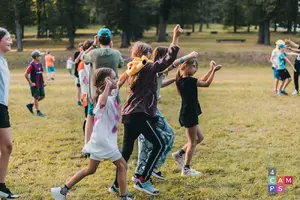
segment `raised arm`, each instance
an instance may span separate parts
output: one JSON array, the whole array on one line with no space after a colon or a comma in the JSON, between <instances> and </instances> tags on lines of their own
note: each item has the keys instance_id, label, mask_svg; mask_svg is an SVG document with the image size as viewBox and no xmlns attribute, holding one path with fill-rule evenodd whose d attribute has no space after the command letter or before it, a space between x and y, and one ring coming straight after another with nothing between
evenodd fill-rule
<instances>
[{"instance_id":1,"label":"raised arm","mask_svg":"<svg viewBox=\"0 0 300 200\"><path fill-rule=\"evenodd\" d=\"M216 67L215 65L212 71L207 79L208 80L202 81L200 77L197 82L197 87L209 87L211 83L212 82L216 71L220 70L222 66L221 65L217 65Z\"/></svg>"},{"instance_id":2,"label":"raised arm","mask_svg":"<svg viewBox=\"0 0 300 200\"><path fill-rule=\"evenodd\" d=\"M174 69L184 62L185 61L196 58L200 55L198 52L191 52L191 53L180 58L175 60L171 66L170 66L162 72L161 72L158 74L166 73Z\"/></svg>"},{"instance_id":3,"label":"raised arm","mask_svg":"<svg viewBox=\"0 0 300 200\"><path fill-rule=\"evenodd\" d=\"M118 83L118 88L120 89L128 78L129 78L129 76L125 71L120 77Z\"/></svg>"},{"instance_id":4,"label":"raised arm","mask_svg":"<svg viewBox=\"0 0 300 200\"><path fill-rule=\"evenodd\" d=\"M178 44L180 35L184 32L183 31L180 27L180 25L176 25L176 26L174 29L173 40L168 50L168 53L162 58L157 61L152 65L151 70L152 71L155 73L161 72L163 71L172 64L175 60L179 50Z\"/></svg>"},{"instance_id":5,"label":"raised arm","mask_svg":"<svg viewBox=\"0 0 300 200\"><path fill-rule=\"evenodd\" d=\"M286 43L290 45L294 48L299 48L299 45L295 43L289 39L285 39L285 43Z\"/></svg>"},{"instance_id":6,"label":"raised arm","mask_svg":"<svg viewBox=\"0 0 300 200\"><path fill-rule=\"evenodd\" d=\"M112 84L112 83L109 77L106 77L105 80L106 84L105 88L103 92L99 97L98 102L100 106L100 108L106 107L105 106L107 102L108 97L110 94L110 90L111 92L110 88Z\"/></svg>"},{"instance_id":7,"label":"raised arm","mask_svg":"<svg viewBox=\"0 0 300 200\"><path fill-rule=\"evenodd\" d=\"M215 61L211 61L210 64L210 69L209 70L205 75L200 78L201 81L207 81L207 80L210 76L214 69L214 68L216 65Z\"/></svg>"},{"instance_id":8,"label":"raised arm","mask_svg":"<svg viewBox=\"0 0 300 200\"><path fill-rule=\"evenodd\" d=\"M295 72L296 72L296 69L295 69L293 64L291 62L287 57L282 58L290 65Z\"/></svg>"}]
</instances>

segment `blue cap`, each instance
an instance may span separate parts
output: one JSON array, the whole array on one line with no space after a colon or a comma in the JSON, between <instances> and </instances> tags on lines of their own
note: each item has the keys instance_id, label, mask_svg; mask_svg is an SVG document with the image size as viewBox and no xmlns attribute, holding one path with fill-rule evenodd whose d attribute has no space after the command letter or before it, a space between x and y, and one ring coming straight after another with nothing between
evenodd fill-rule
<instances>
[{"instance_id":1,"label":"blue cap","mask_svg":"<svg viewBox=\"0 0 300 200\"><path fill-rule=\"evenodd\" d=\"M288 47L284 44L279 44L278 47L278 49L284 48Z\"/></svg>"},{"instance_id":2,"label":"blue cap","mask_svg":"<svg viewBox=\"0 0 300 200\"><path fill-rule=\"evenodd\" d=\"M105 28L101 28L98 32L98 36L101 38L107 38L107 39L111 38L111 31L109 29Z\"/></svg>"},{"instance_id":3,"label":"blue cap","mask_svg":"<svg viewBox=\"0 0 300 200\"><path fill-rule=\"evenodd\" d=\"M31 54L31 55L33 58L38 57L44 55L44 53L42 53L38 50L34 50Z\"/></svg>"}]
</instances>

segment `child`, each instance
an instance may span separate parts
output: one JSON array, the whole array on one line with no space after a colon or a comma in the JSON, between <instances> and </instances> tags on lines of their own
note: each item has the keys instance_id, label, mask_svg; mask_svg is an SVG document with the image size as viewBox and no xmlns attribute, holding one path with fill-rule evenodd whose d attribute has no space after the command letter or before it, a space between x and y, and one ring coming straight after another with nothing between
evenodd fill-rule
<instances>
[{"instance_id":1,"label":"child","mask_svg":"<svg viewBox=\"0 0 300 200\"><path fill-rule=\"evenodd\" d=\"M84 107L85 115L85 119L83 125L83 132L85 132L86 119L88 111L88 96L87 98L89 87L89 78L90 64L86 64L82 61L80 61L78 65L78 72L80 84L81 92L81 101ZM84 42L82 49L85 51L92 46L93 42L93 40L88 40Z\"/></svg>"},{"instance_id":2,"label":"child","mask_svg":"<svg viewBox=\"0 0 300 200\"><path fill-rule=\"evenodd\" d=\"M153 170L152 175L153 176L160 179L165 179L161 172L159 169L164 163L170 150L172 149L174 141L174 133L168 122L157 107L156 114L159 118L156 124L156 131L163 139L165 143L165 147L163 152ZM146 163L152 150L152 145L142 134L138 138L138 145L139 149L138 158L138 164L136 168L135 176L131 178L134 182L140 177L142 173ZM167 80L162 80L166 77L167 73L158 74L157 80L158 84L157 89L157 97L159 97L159 91L161 87L165 87L175 82L176 79L174 78ZM167 47L160 46L155 48L153 52L154 62L164 57L167 53L168 49ZM193 52L181 59L188 60L192 58L196 58L199 54L197 52ZM176 59L170 68L170 70L175 69L180 63L180 59Z\"/></svg>"},{"instance_id":3,"label":"child","mask_svg":"<svg viewBox=\"0 0 300 200\"><path fill-rule=\"evenodd\" d=\"M278 70L277 72L278 64L278 59L280 52L278 48L279 43L280 44L284 44L286 43L282 40L277 40L275 44L276 44L276 47L272 52L270 60L272 64L272 68L275 81L274 79L274 88L273 90L276 95L278 91L277 91L279 79Z\"/></svg>"},{"instance_id":4,"label":"child","mask_svg":"<svg viewBox=\"0 0 300 200\"><path fill-rule=\"evenodd\" d=\"M50 51L48 51L46 57L45 55L46 66L48 75L48 79L49 81L51 77L51 80L54 80L55 74L55 69L54 62L55 60L54 56L52 56Z\"/></svg>"},{"instance_id":5,"label":"child","mask_svg":"<svg viewBox=\"0 0 300 200\"><path fill-rule=\"evenodd\" d=\"M296 71L294 71L294 83L295 89L293 93L291 94L296 95L300 94L299 93L299 83L300 67L300 55L298 54L295 60L294 67ZM295 52L299 53L300 51L300 46L292 41L288 39L289 40L285 40L286 42L287 43L291 45L293 47L291 48L287 48L290 50L294 52ZM295 48L297 49L294 49Z\"/></svg>"},{"instance_id":6,"label":"child","mask_svg":"<svg viewBox=\"0 0 300 200\"><path fill-rule=\"evenodd\" d=\"M31 92L33 98L32 102L26 105L26 106L31 113L34 114L33 110L33 106L35 106L37 114L37 116L43 117L45 116L39 109L39 102L43 100L45 97L44 85L43 72L43 68L41 63L40 62L40 58L43 54L38 51L39 50L34 50L31 55L33 59L33 60L28 67L25 73L25 77L28 82L30 86ZM29 77L30 74L30 79Z\"/></svg>"},{"instance_id":7,"label":"child","mask_svg":"<svg viewBox=\"0 0 300 200\"><path fill-rule=\"evenodd\" d=\"M117 141L117 135L119 116L118 106L116 98L116 94L118 93L118 87L116 79L116 74L111 68L100 68L95 71L93 82L93 85L97 88L96 95L93 99L95 104L94 113L97 118L90 141L83 147L83 152L90 154L90 160L88 166L77 173L64 185L64 186L50 189L55 200L65 200L67 194L72 187L87 176L95 173L100 163L104 159L109 159L118 167L118 183L120 186L119 194L121 200L131 200L131 194L127 193L126 173L127 169L126 163L121 154L118 148Z\"/></svg>"},{"instance_id":8,"label":"child","mask_svg":"<svg viewBox=\"0 0 300 200\"><path fill-rule=\"evenodd\" d=\"M68 71L71 77L72 75L72 68L73 62L72 57L69 57L67 61L66 62L66 68Z\"/></svg>"},{"instance_id":9,"label":"child","mask_svg":"<svg viewBox=\"0 0 300 200\"><path fill-rule=\"evenodd\" d=\"M204 138L203 134L198 124L198 116L202 113L198 99L198 94L197 87L209 87L214 77L216 71L222 67L220 65L216 66L215 62L211 61L210 65L210 69L208 73L203 77L198 79L192 76L197 72L198 64L196 60L192 59L193 60L184 61L182 65L178 69L176 84L178 92L181 96L182 102L179 119L180 125L186 127L186 134L188 139L188 143L180 150L172 154L173 157L180 166L182 166L182 176L199 176L201 173L191 168L190 169L190 164L196 145L200 143ZM183 154L186 154L185 161L183 163Z\"/></svg>"},{"instance_id":10,"label":"child","mask_svg":"<svg viewBox=\"0 0 300 200\"><path fill-rule=\"evenodd\" d=\"M290 61L286 56L285 50L287 46L284 44L280 44L279 43L278 48L280 52L278 59L278 69L277 69L279 76L279 78L282 82L277 93L277 96L280 96L280 94L287 95L289 94L285 90L291 81L292 80L290 75L286 67L286 61L292 67L295 72L296 72L295 68L294 67Z\"/></svg>"},{"instance_id":11,"label":"child","mask_svg":"<svg viewBox=\"0 0 300 200\"><path fill-rule=\"evenodd\" d=\"M9 115L8 108L9 85L10 81L10 74L7 62L3 55L11 50L12 40L10 35L8 31L0 26L0 199L3 198L3 199L7 198L12 199L19 198L19 196L12 193L9 188L5 185L9 161L9 158L12 151L12 136L11 132Z\"/></svg>"},{"instance_id":12,"label":"child","mask_svg":"<svg viewBox=\"0 0 300 200\"><path fill-rule=\"evenodd\" d=\"M122 154L125 160L128 161L132 153L135 141L140 134L143 134L146 139L153 145L153 149L147 161L142 175L134 185L136 189L140 190L152 195L158 195L159 191L153 187L150 181L150 177L154 167L162 153L165 145L163 140L159 134L155 131L155 124L157 121L156 111L157 107L157 98L156 94L157 84L157 78L156 74L164 70L173 63L179 50L178 43L182 30L178 24L174 30L173 41L172 45L169 47L168 54L161 59L153 63L150 59L151 58L152 48L147 44L139 42L135 43L132 49L132 57L134 60L128 64L127 74L129 75L130 94L122 109L122 121L124 125L123 147ZM115 181L111 188L112 192L118 188L117 177L116 177Z\"/></svg>"}]
</instances>

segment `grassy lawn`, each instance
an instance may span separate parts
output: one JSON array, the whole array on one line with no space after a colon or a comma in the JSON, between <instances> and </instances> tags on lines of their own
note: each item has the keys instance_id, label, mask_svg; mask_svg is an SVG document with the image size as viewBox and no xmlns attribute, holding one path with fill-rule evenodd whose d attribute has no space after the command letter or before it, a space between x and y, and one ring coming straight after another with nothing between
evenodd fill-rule
<instances>
[{"instance_id":1,"label":"grassy lawn","mask_svg":"<svg viewBox=\"0 0 300 200\"><path fill-rule=\"evenodd\" d=\"M197 178L180 177L180 172L170 155L161 170L168 180L164 181L154 180L154 184L161 192L161 196L153 198L135 190L129 180L129 190L137 194L137 199L178 200L194 200L207 199L211 200L244 199L299 199L300 194L299 171L300 160L299 145L300 138L298 125L300 101L298 96L276 97L271 93L273 81L271 69L268 62L272 48L256 44L257 32L232 34L218 25L211 25L210 30L205 28L203 33L194 33L190 37L185 35L180 39L181 55L193 51L200 52L199 64L200 68L197 76L206 72L210 58L225 65L217 74L214 82L210 88L199 89L199 97L203 112L200 118L200 125L204 132L205 139L202 145L198 146L191 166L204 174ZM80 169L86 166L88 160L82 157L81 151L83 144L82 122L84 118L83 108L76 107L75 82L64 69L66 60L75 51L66 51L67 41L55 42L49 39L34 39L35 28L26 28L26 37L24 41L24 53L11 52L6 55L11 71L10 110L13 134L14 148L10 163L7 183L17 193L22 195L22 199L31 200L51 200L50 187L61 185ZM45 51L50 48L56 58L56 64L58 71L56 80L48 83L46 90L46 99L41 102L41 109L48 117L40 118L30 115L25 106L31 100L29 88L23 75L26 67L31 58L30 53L35 48ZM118 199L108 193L107 189L114 180L115 166L106 160L95 175L87 178L74 187L69 196L71 200L96 199ZM176 134L173 152L186 143L185 130L178 124L178 117L181 101L174 84L161 90L162 98L158 106L170 123ZM286 188L285 194L268 196L268 168L276 168L279 176L294 176L294 184ZM76 39L76 43L90 38L102 26L94 26L87 29L80 29L78 33L87 35ZM149 29L143 39L154 47L158 45L168 45L168 43L156 43L155 29ZM128 179L134 174L137 158L137 146L128 164ZM299 38L295 35L286 35L282 33L271 33L272 44L279 38L290 38L300 43ZM246 43L217 43L215 39L234 38L246 39ZM127 97L129 88L124 86L120 92L123 103ZM121 42L120 36L115 36L114 41L115 47L119 47ZM121 147L123 126L119 126L119 143ZM120 49L125 58L129 56L128 49ZM168 33L170 42L172 26L168 26ZM287 92L292 93L294 87L290 85ZM211 35L209 31L218 31L218 35ZM175 71L168 76L175 77Z\"/></svg>"},{"instance_id":2,"label":"grassy lawn","mask_svg":"<svg viewBox=\"0 0 300 200\"><path fill-rule=\"evenodd\" d=\"M162 169L168 180L164 181L154 180L154 185L159 188L161 193L159 197L152 198L136 191L129 182L129 190L135 193L138 199L173 199L299 199L300 185L298 180L300 163L298 126L300 98L289 96L276 97L271 93L272 83L271 70L266 67L262 68L246 67L242 68L234 67L224 67L216 76L215 81L209 89L199 89L200 102L204 112L200 119L200 123L205 135L204 143L197 147L196 153L192 162L192 167L203 172L202 176L198 178L184 178L180 176L180 172L170 155ZM87 160L80 155L83 144L82 124L83 116L83 109L75 106L75 91L74 80L68 76L66 71L59 70L56 80L49 83L46 89L46 98L41 104L41 110L48 115L45 119L33 116L26 110L25 105L30 99L29 89L23 77L23 71L13 70L11 80L10 110L13 134L14 148L9 168L8 184L26 200L41 200L52 199L49 192L51 187L61 185L76 172L87 165ZM69 199L77 200L88 199L118 199L109 194L107 190L114 177L115 166L107 161L100 165L99 169L95 175L87 178L77 185L69 195ZM162 89L162 99L158 106L169 121L176 134L175 143L173 150L180 148L186 141L184 129L180 127L177 119L180 106L180 101L175 85ZM267 169L275 166L278 175L287 176L294 176L294 185L286 188L286 194L269 196L267 190ZM133 175L136 164L136 155L137 147L134 154L128 164L128 179ZM123 103L128 93L128 87L123 87L121 93ZM123 134L122 124L119 128L120 142ZM200 68L198 75L204 73L208 68ZM288 92L292 91L293 87L289 86ZM169 77L176 76L174 71Z\"/></svg>"}]
</instances>

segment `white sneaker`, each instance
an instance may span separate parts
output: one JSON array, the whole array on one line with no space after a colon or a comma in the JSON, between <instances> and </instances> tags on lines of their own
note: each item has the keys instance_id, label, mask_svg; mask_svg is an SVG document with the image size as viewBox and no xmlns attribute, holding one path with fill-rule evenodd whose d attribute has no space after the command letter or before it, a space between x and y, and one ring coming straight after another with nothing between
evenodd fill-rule
<instances>
[{"instance_id":1,"label":"white sneaker","mask_svg":"<svg viewBox=\"0 0 300 200\"><path fill-rule=\"evenodd\" d=\"M66 195L61 194L62 187L61 189L61 187L57 187L55 188L51 188L51 192L54 199L57 200L66 200Z\"/></svg>"},{"instance_id":2,"label":"white sneaker","mask_svg":"<svg viewBox=\"0 0 300 200\"><path fill-rule=\"evenodd\" d=\"M299 92L296 90L293 90L295 91L291 94L295 95L298 95Z\"/></svg>"},{"instance_id":3,"label":"white sneaker","mask_svg":"<svg viewBox=\"0 0 300 200\"><path fill-rule=\"evenodd\" d=\"M184 169L183 167L181 175L184 176L200 176L201 174L201 172L199 172L193 169Z\"/></svg>"},{"instance_id":4,"label":"white sneaker","mask_svg":"<svg viewBox=\"0 0 300 200\"><path fill-rule=\"evenodd\" d=\"M131 180L134 184L135 183L138 181L138 177L134 175L135 176L132 176Z\"/></svg>"},{"instance_id":5,"label":"white sneaker","mask_svg":"<svg viewBox=\"0 0 300 200\"><path fill-rule=\"evenodd\" d=\"M172 153L172 156L175 160L177 164L181 167L185 166L184 165L184 157L182 155L181 156L177 150L176 152Z\"/></svg>"}]
</instances>

